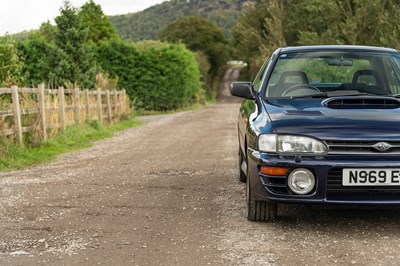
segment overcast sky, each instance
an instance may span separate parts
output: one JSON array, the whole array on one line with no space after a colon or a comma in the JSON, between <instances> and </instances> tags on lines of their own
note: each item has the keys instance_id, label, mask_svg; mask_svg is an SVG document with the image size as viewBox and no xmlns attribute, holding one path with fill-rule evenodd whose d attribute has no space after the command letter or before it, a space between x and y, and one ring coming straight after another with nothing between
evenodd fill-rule
<instances>
[{"instance_id":1,"label":"overcast sky","mask_svg":"<svg viewBox=\"0 0 400 266\"><path fill-rule=\"evenodd\" d=\"M20 32L25 30L38 29L42 22L49 20L54 24L54 18L59 15L59 8L62 6L63 0L0 0L0 8L1 12L0 19L0 35L3 35L7 32L11 34ZM108 15L124 14L143 10L153 5L163 2L167 0L94 0L95 3L100 4L104 13ZM68 0L74 7L80 7L89 0Z\"/></svg>"}]
</instances>

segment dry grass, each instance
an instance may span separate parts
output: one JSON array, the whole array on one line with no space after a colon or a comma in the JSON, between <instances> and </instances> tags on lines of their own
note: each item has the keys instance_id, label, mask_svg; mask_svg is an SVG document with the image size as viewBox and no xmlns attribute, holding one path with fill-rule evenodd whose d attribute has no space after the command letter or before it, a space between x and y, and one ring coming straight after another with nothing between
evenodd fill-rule
<instances>
[{"instance_id":1,"label":"dry grass","mask_svg":"<svg viewBox=\"0 0 400 266\"><path fill-rule=\"evenodd\" d=\"M118 78L112 79L110 78L108 73L104 74L100 72L96 76L96 81L95 86L96 88L100 88L103 90L114 90L114 88L117 88Z\"/></svg>"},{"instance_id":2,"label":"dry grass","mask_svg":"<svg viewBox=\"0 0 400 266\"><path fill-rule=\"evenodd\" d=\"M12 102L11 95L7 94L0 94L0 111L12 110ZM3 132L9 128L8 124L13 121L11 117L0 117L0 132Z\"/></svg>"}]
</instances>

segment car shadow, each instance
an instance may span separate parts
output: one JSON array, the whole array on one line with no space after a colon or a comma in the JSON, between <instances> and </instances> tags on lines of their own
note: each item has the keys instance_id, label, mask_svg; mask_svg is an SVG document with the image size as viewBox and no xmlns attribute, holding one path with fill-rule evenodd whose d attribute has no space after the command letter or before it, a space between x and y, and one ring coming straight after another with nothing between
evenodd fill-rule
<instances>
[{"instance_id":1,"label":"car shadow","mask_svg":"<svg viewBox=\"0 0 400 266\"><path fill-rule=\"evenodd\" d=\"M279 205L278 216L276 223L283 224L291 224L324 225L326 226L342 224L356 224L359 226L362 224L376 224L389 223L387 224L397 223L400 219L400 206L386 206L382 207L368 206L339 206L333 205L329 206L319 205L280 204Z\"/></svg>"}]
</instances>

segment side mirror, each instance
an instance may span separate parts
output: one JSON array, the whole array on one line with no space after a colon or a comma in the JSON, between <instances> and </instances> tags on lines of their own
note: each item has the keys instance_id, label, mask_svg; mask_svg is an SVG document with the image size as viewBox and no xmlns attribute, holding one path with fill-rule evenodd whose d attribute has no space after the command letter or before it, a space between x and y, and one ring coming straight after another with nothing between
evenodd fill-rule
<instances>
[{"instance_id":1,"label":"side mirror","mask_svg":"<svg viewBox=\"0 0 400 266\"><path fill-rule=\"evenodd\" d=\"M233 82L231 85L231 94L234 96L240 97L242 98L255 100L255 96L253 94L253 86L251 82Z\"/></svg>"}]
</instances>

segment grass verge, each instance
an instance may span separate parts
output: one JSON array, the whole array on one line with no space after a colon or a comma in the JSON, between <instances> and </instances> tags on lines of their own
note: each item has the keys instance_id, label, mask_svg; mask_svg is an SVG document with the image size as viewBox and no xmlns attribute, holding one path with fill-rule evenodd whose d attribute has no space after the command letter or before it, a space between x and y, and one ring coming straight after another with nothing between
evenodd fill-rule
<instances>
[{"instance_id":1,"label":"grass verge","mask_svg":"<svg viewBox=\"0 0 400 266\"><path fill-rule=\"evenodd\" d=\"M55 159L57 155L90 147L93 143L95 141L111 137L116 132L129 128L138 126L143 124L143 122L134 118L129 118L113 124L105 126L96 121L88 122L78 126L69 126L66 130L55 137L33 147L26 144L22 147L3 139L0 144L0 171L23 168L31 165L50 161Z\"/></svg>"}]
</instances>

